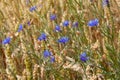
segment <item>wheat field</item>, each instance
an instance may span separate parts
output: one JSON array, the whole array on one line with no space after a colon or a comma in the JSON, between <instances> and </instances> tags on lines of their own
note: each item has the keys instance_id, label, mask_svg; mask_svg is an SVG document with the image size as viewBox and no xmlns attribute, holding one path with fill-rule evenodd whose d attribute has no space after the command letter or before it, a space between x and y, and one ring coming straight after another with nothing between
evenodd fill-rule
<instances>
[{"instance_id":1,"label":"wheat field","mask_svg":"<svg viewBox=\"0 0 120 80\"><path fill-rule=\"evenodd\" d=\"M0 80L120 80L120 22L120 0L0 0Z\"/></svg>"}]
</instances>

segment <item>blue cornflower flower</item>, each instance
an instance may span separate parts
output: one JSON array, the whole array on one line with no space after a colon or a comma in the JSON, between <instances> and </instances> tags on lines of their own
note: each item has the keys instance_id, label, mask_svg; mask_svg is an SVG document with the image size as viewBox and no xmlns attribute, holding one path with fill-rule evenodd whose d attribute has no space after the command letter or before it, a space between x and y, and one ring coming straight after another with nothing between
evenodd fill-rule
<instances>
[{"instance_id":1,"label":"blue cornflower flower","mask_svg":"<svg viewBox=\"0 0 120 80\"><path fill-rule=\"evenodd\" d=\"M53 62L51 63L55 62L55 57L53 56L50 57L50 62Z\"/></svg>"},{"instance_id":2,"label":"blue cornflower flower","mask_svg":"<svg viewBox=\"0 0 120 80\"><path fill-rule=\"evenodd\" d=\"M59 25L58 25L56 26L55 27L55 31L57 32L61 31L61 29Z\"/></svg>"},{"instance_id":3,"label":"blue cornflower flower","mask_svg":"<svg viewBox=\"0 0 120 80\"><path fill-rule=\"evenodd\" d=\"M74 27L78 27L78 22L74 22L72 26Z\"/></svg>"},{"instance_id":4,"label":"blue cornflower flower","mask_svg":"<svg viewBox=\"0 0 120 80\"><path fill-rule=\"evenodd\" d=\"M12 38L9 37L5 38L2 42L2 44L9 44L11 40L11 39Z\"/></svg>"},{"instance_id":5,"label":"blue cornflower flower","mask_svg":"<svg viewBox=\"0 0 120 80\"><path fill-rule=\"evenodd\" d=\"M35 11L37 7L35 6L33 6L29 9L31 13L32 12Z\"/></svg>"},{"instance_id":6,"label":"blue cornflower flower","mask_svg":"<svg viewBox=\"0 0 120 80\"><path fill-rule=\"evenodd\" d=\"M47 39L47 35L44 33L43 33L39 36L38 40L42 41L40 40L46 40Z\"/></svg>"},{"instance_id":7,"label":"blue cornflower flower","mask_svg":"<svg viewBox=\"0 0 120 80\"><path fill-rule=\"evenodd\" d=\"M63 22L63 26L67 27L69 25L69 21L67 20Z\"/></svg>"},{"instance_id":8,"label":"blue cornflower flower","mask_svg":"<svg viewBox=\"0 0 120 80\"><path fill-rule=\"evenodd\" d=\"M30 22L29 20L27 23L27 24L29 27L31 23Z\"/></svg>"},{"instance_id":9,"label":"blue cornflower flower","mask_svg":"<svg viewBox=\"0 0 120 80\"><path fill-rule=\"evenodd\" d=\"M23 28L23 25L21 24L20 23L18 30L19 33Z\"/></svg>"},{"instance_id":10,"label":"blue cornflower flower","mask_svg":"<svg viewBox=\"0 0 120 80\"><path fill-rule=\"evenodd\" d=\"M56 19L56 15L55 14L51 14L50 16L50 20L55 20Z\"/></svg>"},{"instance_id":11,"label":"blue cornflower flower","mask_svg":"<svg viewBox=\"0 0 120 80\"><path fill-rule=\"evenodd\" d=\"M69 40L69 38L67 37L60 37L62 38L58 39L58 43L63 43L64 44L68 42Z\"/></svg>"},{"instance_id":12,"label":"blue cornflower flower","mask_svg":"<svg viewBox=\"0 0 120 80\"><path fill-rule=\"evenodd\" d=\"M91 20L88 22L88 26L93 27L98 25L99 24L99 20L97 18L93 20Z\"/></svg>"},{"instance_id":13,"label":"blue cornflower flower","mask_svg":"<svg viewBox=\"0 0 120 80\"><path fill-rule=\"evenodd\" d=\"M50 51L49 50L45 50L43 53L45 58L50 57L52 55Z\"/></svg>"},{"instance_id":14,"label":"blue cornflower flower","mask_svg":"<svg viewBox=\"0 0 120 80\"><path fill-rule=\"evenodd\" d=\"M88 58L85 52L83 52L80 56L80 60L84 62L86 62L89 58L89 56Z\"/></svg>"},{"instance_id":15,"label":"blue cornflower flower","mask_svg":"<svg viewBox=\"0 0 120 80\"><path fill-rule=\"evenodd\" d=\"M102 3L103 7L108 6L109 6L109 0L103 0Z\"/></svg>"}]
</instances>

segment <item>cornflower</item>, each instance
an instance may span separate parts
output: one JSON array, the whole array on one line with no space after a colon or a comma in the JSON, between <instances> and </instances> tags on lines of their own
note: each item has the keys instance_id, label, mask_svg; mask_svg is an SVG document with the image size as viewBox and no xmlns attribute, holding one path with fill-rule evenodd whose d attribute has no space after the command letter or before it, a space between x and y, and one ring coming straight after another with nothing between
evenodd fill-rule
<instances>
[{"instance_id":1,"label":"cornflower","mask_svg":"<svg viewBox=\"0 0 120 80\"><path fill-rule=\"evenodd\" d=\"M89 58L89 56L88 58L85 52L84 51L81 55L80 53L80 60L84 62L86 62Z\"/></svg>"},{"instance_id":2,"label":"cornflower","mask_svg":"<svg viewBox=\"0 0 120 80\"><path fill-rule=\"evenodd\" d=\"M88 22L88 26L93 27L98 25L99 24L99 20L97 18L92 20L91 20Z\"/></svg>"}]
</instances>

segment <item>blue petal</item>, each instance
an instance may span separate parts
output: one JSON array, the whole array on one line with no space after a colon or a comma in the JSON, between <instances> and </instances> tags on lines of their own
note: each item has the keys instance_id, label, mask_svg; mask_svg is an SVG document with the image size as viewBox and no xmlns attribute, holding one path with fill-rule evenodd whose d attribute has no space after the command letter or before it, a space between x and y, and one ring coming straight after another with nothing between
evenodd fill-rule
<instances>
[{"instance_id":1,"label":"blue petal","mask_svg":"<svg viewBox=\"0 0 120 80\"><path fill-rule=\"evenodd\" d=\"M81 55L81 56L86 57L86 53L84 51Z\"/></svg>"},{"instance_id":2,"label":"blue petal","mask_svg":"<svg viewBox=\"0 0 120 80\"><path fill-rule=\"evenodd\" d=\"M86 62L88 59L88 57L80 57L80 60L84 62Z\"/></svg>"},{"instance_id":3,"label":"blue petal","mask_svg":"<svg viewBox=\"0 0 120 80\"><path fill-rule=\"evenodd\" d=\"M28 26L30 26L30 21L27 22Z\"/></svg>"},{"instance_id":4,"label":"blue petal","mask_svg":"<svg viewBox=\"0 0 120 80\"><path fill-rule=\"evenodd\" d=\"M64 43L64 44L69 41L69 38L67 37L62 37L59 39L58 40L59 43Z\"/></svg>"},{"instance_id":5,"label":"blue petal","mask_svg":"<svg viewBox=\"0 0 120 80\"><path fill-rule=\"evenodd\" d=\"M55 28L56 33L57 32L61 31L61 29L59 25L58 24Z\"/></svg>"},{"instance_id":6,"label":"blue petal","mask_svg":"<svg viewBox=\"0 0 120 80\"><path fill-rule=\"evenodd\" d=\"M11 39L12 38L8 37L2 41L2 44L9 44L11 40Z\"/></svg>"},{"instance_id":7,"label":"blue petal","mask_svg":"<svg viewBox=\"0 0 120 80\"><path fill-rule=\"evenodd\" d=\"M102 2L103 8L105 6L109 6L109 0L103 0Z\"/></svg>"},{"instance_id":8,"label":"blue petal","mask_svg":"<svg viewBox=\"0 0 120 80\"><path fill-rule=\"evenodd\" d=\"M39 36L38 40L42 41L40 40L46 40L47 36L45 33L43 33Z\"/></svg>"},{"instance_id":9,"label":"blue petal","mask_svg":"<svg viewBox=\"0 0 120 80\"><path fill-rule=\"evenodd\" d=\"M89 58L89 56L88 58L85 52L84 51L81 55L80 53L80 60L84 62L86 62Z\"/></svg>"},{"instance_id":10,"label":"blue petal","mask_svg":"<svg viewBox=\"0 0 120 80\"><path fill-rule=\"evenodd\" d=\"M52 62L55 62L55 57L53 56L51 56L50 61L50 62L54 63Z\"/></svg>"},{"instance_id":11,"label":"blue petal","mask_svg":"<svg viewBox=\"0 0 120 80\"><path fill-rule=\"evenodd\" d=\"M53 15L50 15L50 20L55 20L56 19L56 15L55 14L51 14Z\"/></svg>"},{"instance_id":12,"label":"blue petal","mask_svg":"<svg viewBox=\"0 0 120 80\"><path fill-rule=\"evenodd\" d=\"M51 52L49 50L45 50L44 53L44 57L46 58L50 56L51 56Z\"/></svg>"},{"instance_id":13,"label":"blue petal","mask_svg":"<svg viewBox=\"0 0 120 80\"><path fill-rule=\"evenodd\" d=\"M69 25L69 21L67 20L63 22L63 26L67 27Z\"/></svg>"},{"instance_id":14,"label":"blue petal","mask_svg":"<svg viewBox=\"0 0 120 80\"><path fill-rule=\"evenodd\" d=\"M78 22L74 22L73 25L73 27L78 27Z\"/></svg>"},{"instance_id":15,"label":"blue petal","mask_svg":"<svg viewBox=\"0 0 120 80\"><path fill-rule=\"evenodd\" d=\"M37 7L35 6L33 6L29 9L31 13L32 12L35 11Z\"/></svg>"},{"instance_id":16,"label":"blue petal","mask_svg":"<svg viewBox=\"0 0 120 80\"><path fill-rule=\"evenodd\" d=\"M18 30L19 33L23 28L23 25L21 24L20 23Z\"/></svg>"},{"instance_id":17,"label":"blue petal","mask_svg":"<svg viewBox=\"0 0 120 80\"><path fill-rule=\"evenodd\" d=\"M93 19L95 20L91 20L88 22L88 26L93 27L93 26L97 26L99 22L99 20L97 19Z\"/></svg>"}]
</instances>

